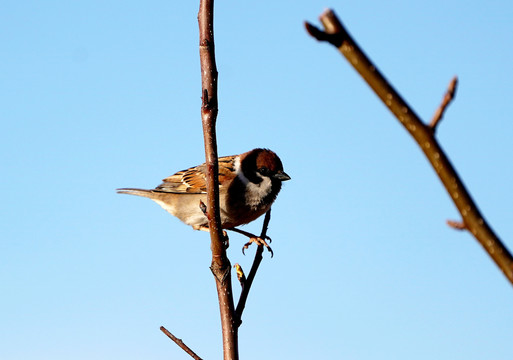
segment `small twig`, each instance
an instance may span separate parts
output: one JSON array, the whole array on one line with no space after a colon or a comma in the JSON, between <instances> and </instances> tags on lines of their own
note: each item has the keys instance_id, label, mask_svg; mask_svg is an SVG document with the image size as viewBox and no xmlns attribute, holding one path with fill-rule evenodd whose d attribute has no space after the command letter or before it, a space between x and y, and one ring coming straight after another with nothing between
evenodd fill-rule
<instances>
[{"instance_id":1,"label":"small twig","mask_svg":"<svg viewBox=\"0 0 513 360\"><path fill-rule=\"evenodd\" d=\"M304 23L306 29L309 34L317 40L320 41L324 41L329 43L335 46L335 47L339 47L341 44L341 36L340 36L336 33L330 33L323 31L319 29L313 25L307 22Z\"/></svg>"},{"instance_id":2,"label":"small twig","mask_svg":"<svg viewBox=\"0 0 513 360\"><path fill-rule=\"evenodd\" d=\"M181 348L194 359L197 360L202 360L200 357L185 344L184 344L182 340L177 338L171 333L163 326L162 327L161 325L160 330L165 334Z\"/></svg>"},{"instance_id":3,"label":"small twig","mask_svg":"<svg viewBox=\"0 0 513 360\"><path fill-rule=\"evenodd\" d=\"M452 79L445 94L441 104L437 109L429 125L433 133L436 131L436 128L442 118L444 114L446 109L451 102L454 98L456 93L458 79L455 75Z\"/></svg>"},{"instance_id":4,"label":"small twig","mask_svg":"<svg viewBox=\"0 0 513 360\"><path fill-rule=\"evenodd\" d=\"M467 230L467 228L464 222L461 221L447 220L447 225L456 230Z\"/></svg>"},{"instance_id":5,"label":"small twig","mask_svg":"<svg viewBox=\"0 0 513 360\"><path fill-rule=\"evenodd\" d=\"M419 145L439 177L461 215L465 226L479 242L496 264L502 271L511 284L513 284L513 256L497 236L486 221L445 153L437 141L430 126L426 125L386 79L349 34L333 11L329 9L321 14L320 19L325 29L324 33L311 24L305 23L307 31L320 41L327 41L336 46L339 51L363 78L377 95L406 129Z\"/></svg>"},{"instance_id":6,"label":"small twig","mask_svg":"<svg viewBox=\"0 0 513 360\"><path fill-rule=\"evenodd\" d=\"M242 316L252 283L255 277L260 264L263 258L263 245L258 245L253 263L250 271L244 283L240 297L235 312L236 324L238 328L242 323ZM271 209L266 214L264 220L262 230L260 237L262 238L266 238L267 231L271 216Z\"/></svg>"}]
</instances>

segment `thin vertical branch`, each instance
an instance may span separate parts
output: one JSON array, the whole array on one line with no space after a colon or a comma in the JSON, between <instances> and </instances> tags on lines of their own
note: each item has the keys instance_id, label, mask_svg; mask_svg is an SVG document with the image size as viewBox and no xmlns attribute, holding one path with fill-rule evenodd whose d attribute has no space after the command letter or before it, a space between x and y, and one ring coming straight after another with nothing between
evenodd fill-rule
<instances>
[{"instance_id":1,"label":"thin vertical branch","mask_svg":"<svg viewBox=\"0 0 513 360\"><path fill-rule=\"evenodd\" d=\"M431 126L425 124L379 71L349 34L332 10L327 10L320 16L325 32L308 23L304 23L310 35L320 41L326 41L333 44L363 78L381 100L397 118L419 145L439 177L462 217L462 227L470 231L501 270L509 281L513 284L513 257L491 228L481 213L443 150L434 136L434 128L440 119L437 115ZM453 94L449 94L446 104L448 104ZM453 81L454 89L457 81ZM446 106L442 108L441 115Z\"/></svg>"},{"instance_id":2,"label":"thin vertical branch","mask_svg":"<svg viewBox=\"0 0 513 360\"><path fill-rule=\"evenodd\" d=\"M221 265L226 254L223 244L222 237L222 232L220 224L219 199L218 160L216 134L216 123L218 111L217 86L218 75L215 60L215 54L213 30L213 0L201 0L198 19L200 34L200 55L202 87L202 101L201 114L203 130L207 171L207 211L211 236L211 244L215 262L219 265Z\"/></svg>"},{"instance_id":3,"label":"thin vertical branch","mask_svg":"<svg viewBox=\"0 0 513 360\"><path fill-rule=\"evenodd\" d=\"M226 252L220 219L219 200L218 160L215 125L218 111L217 88L218 76L215 59L214 34L214 0L200 0L198 18L200 41L200 56L202 87L202 103L201 112L206 156L207 210L211 240L212 260L211 269L215 278L220 310L222 330L224 360L238 360L238 329L234 322L234 308L231 277L231 267Z\"/></svg>"},{"instance_id":4,"label":"thin vertical branch","mask_svg":"<svg viewBox=\"0 0 513 360\"><path fill-rule=\"evenodd\" d=\"M448 106L455 97L458 80L457 77L453 77L449 84L448 88L442 100L442 102L435 112L435 113L429 125L429 126L434 133L437 127L443 116Z\"/></svg>"}]
</instances>

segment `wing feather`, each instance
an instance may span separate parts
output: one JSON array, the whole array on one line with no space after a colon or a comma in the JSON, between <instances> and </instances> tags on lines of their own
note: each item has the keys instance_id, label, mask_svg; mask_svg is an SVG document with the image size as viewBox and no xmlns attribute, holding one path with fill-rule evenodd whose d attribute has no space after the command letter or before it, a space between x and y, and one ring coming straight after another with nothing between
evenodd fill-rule
<instances>
[{"instance_id":1,"label":"wing feather","mask_svg":"<svg viewBox=\"0 0 513 360\"><path fill-rule=\"evenodd\" d=\"M164 179L162 184L156 187L154 191L186 194L201 194L206 193L206 164L201 165L180 171ZM227 182L232 180L236 176L234 163L235 161L235 156L226 156L218 159L219 169L219 181L220 187L227 186Z\"/></svg>"}]
</instances>

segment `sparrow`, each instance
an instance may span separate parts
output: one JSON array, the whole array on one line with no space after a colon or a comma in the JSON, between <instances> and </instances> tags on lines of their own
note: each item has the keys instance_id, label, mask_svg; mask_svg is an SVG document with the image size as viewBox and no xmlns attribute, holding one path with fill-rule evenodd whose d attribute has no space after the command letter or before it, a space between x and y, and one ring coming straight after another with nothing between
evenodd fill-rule
<instances>
[{"instance_id":1,"label":"sparrow","mask_svg":"<svg viewBox=\"0 0 513 360\"><path fill-rule=\"evenodd\" d=\"M292 179L283 170L281 159L272 151L267 149L257 148L242 154L222 157L218 158L219 172L219 191L221 228L236 231L252 238L249 243L254 242L264 245L271 251L265 240L241 230L234 228L254 221L268 211L275 200L282 187L282 182ZM194 229L208 231L208 219L205 213L206 193L206 164L201 165L180 171L164 179L162 184L153 189L122 188L117 189L117 193L135 195L150 198L167 211Z\"/></svg>"}]
</instances>

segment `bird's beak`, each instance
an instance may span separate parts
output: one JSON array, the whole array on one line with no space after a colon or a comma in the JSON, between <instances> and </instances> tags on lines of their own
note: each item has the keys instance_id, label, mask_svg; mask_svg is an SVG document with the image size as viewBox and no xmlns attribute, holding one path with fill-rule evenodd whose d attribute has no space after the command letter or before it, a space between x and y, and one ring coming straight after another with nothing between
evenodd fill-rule
<instances>
[{"instance_id":1,"label":"bird's beak","mask_svg":"<svg viewBox=\"0 0 513 360\"><path fill-rule=\"evenodd\" d=\"M273 177L274 178L281 181L286 181L291 179L291 177L289 175L282 171L278 171Z\"/></svg>"}]
</instances>

